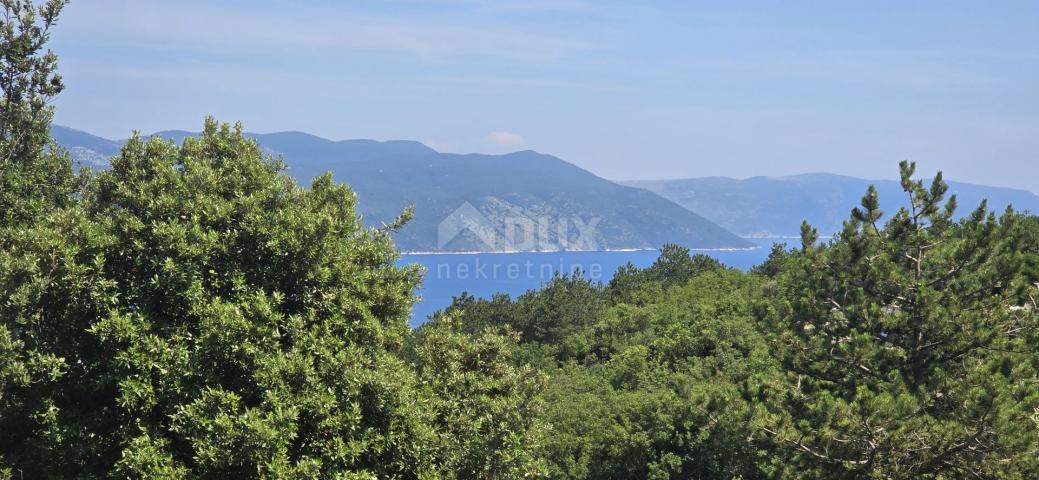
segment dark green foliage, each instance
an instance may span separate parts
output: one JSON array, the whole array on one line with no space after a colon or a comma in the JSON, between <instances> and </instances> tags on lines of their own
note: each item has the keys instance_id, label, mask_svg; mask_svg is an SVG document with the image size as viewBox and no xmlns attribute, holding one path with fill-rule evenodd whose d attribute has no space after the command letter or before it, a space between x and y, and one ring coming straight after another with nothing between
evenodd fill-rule
<instances>
[{"instance_id":1,"label":"dark green foliage","mask_svg":"<svg viewBox=\"0 0 1039 480\"><path fill-rule=\"evenodd\" d=\"M516 347L517 362L535 364L551 375L541 419L549 428L543 444L551 478L760 478L775 470L767 447L771 440L760 427L774 423L763 402L783 388L777 366L754 322L754 299L759 297L760 279L728 269L707 257L690 255L687 249L668 247L654 265L645 269L625 268L605 290L578 276L558 277L539 290L526 293L513 301L503 295L482 301L463 294L437 319L454 319L469 329L502 328L516 331L522 342ZM618 302L619 283L637 303Z\"/></svg>"},{"instance_id":2,"label":"dark green foliage","mask_svg":"<svg viewBox=\"0 0 1039 480\"><path fill-rule=\"evenodd\" d=\"M584 365L567 364L554 375L546 395L549 406L544 418L553 428L546 441L553 478L760 478L772 471L766 447L769 440L760 429L770 423L769 414L758 402L779 388L776 365L762 336L756 331L749 298L754 298L759 283L752 277L732 271L715 271L701 274L686 285L673 287L649 306L618 305L606 313L602 322L589 333L598 352L609 352L609 356Z\"/></svg>"},{"instance_id":3,"label":"dark green foliage","mask_svg":"<svg viewBox=\"0 0 1039 480\"><path fill-rule=\"evenodd\" d=\"M984 203L965 220L953 222L955 199L942 203L947 188L938 175L929 187L912 179L914 164L902 162L902 182L912 208L900 210L883 225L875 190L870 189L836 241L816 247L807 242L803 251L786 264L766 327L772 335L773 349L785 365L796 390L783 407L794 416L791 424L774 433L777 440L789 446L799 472L810 477L841 478L1035 478L1038 442L1027 418L1039 404L1036 382L1036 311L1018 308L1022 290L1033 289L1022 275L1025 246L1018 232L1021 216L1009 211L998 218L985 210Z\"/></svg>"},{"instance_id":4,"label":"dark green foliage","mask_svg":"<svg viewBox=\"0 0 1039 480\"><path fill-rule=\"evenodd\" d=\"M661 248L660 257L648 268L644 272L649 282L659 282L665 287L684 284L697 275L706 271L723 269L724 267L717 259L701 254L691 255L689 249L678 245L668 244Z\"/></svg>"},{"instance_id":5,"label":"dark green foliage","mask_svg":"<svg viewBox=\"0 0 1039 480\"><path fill-rule=\"evenodd\" d=\"M774 243L771 248L770 254L765 261L751 269L751 273L771 278L778 276L784 270L786 262L792 257L792 253L787 248L786 243Z\"/></svg>"},{"instance_id":6,"label":"dark green foliage","mask_svg":"<svg viewBox=\"0 0 1039 480\"><path fill-rule=\"evenodd\" d=\"M389 354L404 342L407 307L418 273L393 267L394 252L388 241L365 231L353 213L354 194L322 177L308 190L299 189L240 134L210 122L203 137L180 146L163 142L130 140L110 171L100 174L83 206L46 217L34 231L18 231L4 252L4 318L12 320L27 353L60 358L60 381L35 383L23 393L25 414L7 418L4 442L14 461L35 478L49 472L67 475L96 468L142 473L155 466L206 476L242 473L309 475L355 467L385 474L405 473L418 460L396 450L392 424L412 425L399 434L421 438L421 412L386 408L411 396L409 371Z\"/></svg>"},{"instance_id":7,"label":"dark green foliage","mask_svg":"<svg viewBox=\"0 0 1039 480\"><path fill-rule=\"evenodd\" d=\"M1024 263L1023 272L1025 279L1025 283L1031 283L1039 286L1039 216L1030 216L1022 219L1020 226L1020 233L1022 240L1022 249L1024 257ZM1030 299L1034 305L1035 303L1034 299Z\"/></svg>"},{"instance_id":8,"label":"dark green foliage","mask_svg":"<svg viewBox=\"0 0 1039 480\"><path fill-rule=\"evenodd\" d=\"M725 269L719 261L706 255L698 254L693 255L688 248L673 244L666 244L661 249L660 257L647 269L637 269L630 263L616 272L609 284L607 290L613 302L620 303L624 302L629 303L635 300L634 295L640 288L647 284L655 284L663 288L683 284L695 276L706 271Z\"/></svg>"},{"instance_id":9,"label":"dark green foliage","mask_svg":"<svg viewBox=\"0 0 1039 480\"><path fill-rule=\"evenodd\" d=\"M597 322L604 307L600 286L585 278L579 273L572 276L563 275L552 280L540 290L522 295L516 301L517 317L513 326L518 329L524 341L548 344L565 344L567 338ZM574 351L562 352L568 356L578 354Z\"/></svg>"},{"instance_id":10,"label":"dark green foliage","mask_svg":"<svg viewBox=\"0 0 1039 480\"><path fill-rule=\"evenodd\" d=\"M528 352L536 349L537 353L520 353L521 358L536 362L540 359L552 357L561 360L580 358L587 353L589 347L578 333L599 321L602 312L607 306L600 286L578 274L556 276L539 290L533 290L521 295L514 302L506 295L497 295L490 300L476 299L466 293L456 299L443 315L457 319L463 330L472 333L479 333L489 328L516 331L523 343L523 350Z\"/></svg>"},{"instance_id":11,"label":"dark green foliage","mask_svg":"<svg viewBox=\"0 0 1039 480\"><path fill-rule=\"evenodd\" d=\"M810 225L807 221L803 221L800 228L800 233L802 249L803 252L811 249L815 245L819 238L817 230Z\"/></svg>"},{"instance_id":12,"label":"dark green foliage","mask_svg":"<svg viewBox=\"0 0 1039 480\"><path fill-rule=\"evenodd\" d=\"M412 357L429 399L429 404L436 417L434 428L441 441L433 456L444 477L467 479L529 478L543 476L544 468L540 446L543 424L539 423L541 402L537 395L543 388L544 376L528 366L511 364L515 342L508 337L488 332L472 335L459 332L455 323L448 317L421 327L413 342Z\"/></svg>"}]
</instances>

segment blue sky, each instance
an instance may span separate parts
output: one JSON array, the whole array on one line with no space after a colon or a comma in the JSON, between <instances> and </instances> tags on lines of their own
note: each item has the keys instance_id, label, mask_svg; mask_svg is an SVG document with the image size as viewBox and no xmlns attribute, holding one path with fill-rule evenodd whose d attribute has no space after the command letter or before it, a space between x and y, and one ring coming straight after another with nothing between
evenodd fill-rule
<instances>
[{"instance_id":1,"label":"blue sky","mask_svg":"<svg viewBox=\"0 0 1039 480\"><path fill-rule=\"evenodd\" d=\"M892 178L901 159L916 160L926 173L942 168L950 179L1039 190L1039 2L915 1L836 2L832 1L749 2L540 0L219 1L73 0L55 31L52 44L69 88L57 99L57 122L111 138L126 137L131 130L198 129L207 113L226 121L241 120L250 131L302 130L329 138L417 139L443 151L499 153L530 148L555 155L611 179L631 179L771 175L829 172L872 178Z\"/></svg>"}]
</instances>

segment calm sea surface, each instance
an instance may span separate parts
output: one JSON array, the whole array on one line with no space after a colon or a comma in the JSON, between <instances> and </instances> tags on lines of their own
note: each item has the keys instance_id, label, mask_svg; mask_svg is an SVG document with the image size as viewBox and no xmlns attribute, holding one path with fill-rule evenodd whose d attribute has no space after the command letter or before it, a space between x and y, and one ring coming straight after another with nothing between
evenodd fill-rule
<instances>
[{"instance_id":1,"label":"calm sea surface","mask_svg":"<svg viewBox=\"0 0 1039 480\"><path fill-rule=\"evenodd\" d=\"M449 305L454 297L465 291L479 298L488 298L499 292L515 297L548 281L558 272L571 272L580 268L587 278L607 283L618 268L630 262L639 267L649 266L658 256L658 251L517 253L453 254L409 254L402 257L400 264L420 264L427 269L419 293L423 299L414 306L412 325L421 324L434 312ZM729 266L745 270L762 262L769 254L771 245L779 240L753 239L761 247L753 250L696 252L711 256Z\"/></svg>"}]
</instances>

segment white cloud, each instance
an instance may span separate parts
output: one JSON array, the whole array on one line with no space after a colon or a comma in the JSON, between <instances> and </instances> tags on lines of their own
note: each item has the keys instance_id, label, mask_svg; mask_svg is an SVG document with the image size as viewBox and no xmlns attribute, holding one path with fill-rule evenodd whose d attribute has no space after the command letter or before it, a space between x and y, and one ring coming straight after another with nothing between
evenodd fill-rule
<instances>
[{"instance_id":1,"label":"white cloud","mask_svg":"<svg viewBox=\"0 0 1039 480\"><path fill-rule=\"evenodd\" d=\"M554 62L590 48L587 43L539 31L503 25L482 25L441 19L388 16L350 9L342 6L301 8L285 10L245 9L232 10L218 5L200 5L195 8L171 5L150 0L94 0L89 6L77 8L74 2L64 16L60 37L71 39L75 37L118 45L134 45L151 49L170 49L255 55L264 51L380 52L401 53L425 60L442 61L465 57L484 57L524 63Z\"/></svg>"},{"instance_id":2,"label":"white cloud","mask_svg":"<svg viewBox=\"0 0 1039 480\"><path fill-rule=\"evenodd\" d=\"M511 132L499 131L497 132L492 132L486 137L491 141L500 145L513 146L521 145L525 143L523 136L517 133Z\"/></svg>"}]
</instances>

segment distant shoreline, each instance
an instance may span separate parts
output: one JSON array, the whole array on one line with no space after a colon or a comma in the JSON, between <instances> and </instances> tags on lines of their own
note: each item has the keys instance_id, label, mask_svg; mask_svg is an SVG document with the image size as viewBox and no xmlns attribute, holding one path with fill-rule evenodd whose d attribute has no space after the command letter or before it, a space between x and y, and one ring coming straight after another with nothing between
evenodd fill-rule
<instances>
[{"instance_id":1,"label":"distant shoreline","mask_svg":"<svg viewBox=\"0 0 1039 480\"><path fill-rule=\"evenodd\" d=\"M802 238L800 236L790 235L772 235L756 236L750 235L752 236L746 236L740 237L749 240L799 240ZM831 239L835 235L820 235L819 238L822 239Z\"/></svg>"},{"instance_id":2,"label":"distant shoreline","mask_svg":"<svg viewBox=\"0 0 1039 480\"><path fill-rule=\"evenodd\" d=\"M559 253L612 253L635 252L659 251L659 248L631 248L627 249L580 250L513 250L491 251L406 251L400 252L402 256L438 255L469 255L492 254L507 254L540 253L548 254ZM693 252L724 252L751 251L764 248L760 246L752 247L733 247L711 248L690 248L689 250Z\"/></svg>"}]
</instances>

